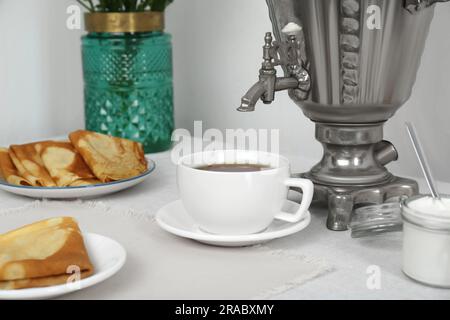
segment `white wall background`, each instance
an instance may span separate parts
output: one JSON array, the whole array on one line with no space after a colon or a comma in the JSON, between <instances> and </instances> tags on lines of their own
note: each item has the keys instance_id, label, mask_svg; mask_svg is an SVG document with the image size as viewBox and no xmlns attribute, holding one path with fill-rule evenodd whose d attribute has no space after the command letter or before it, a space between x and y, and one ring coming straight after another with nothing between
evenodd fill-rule
<instances>
[{"instance_id":1,"label":"white wall background","mask_svg":"<svg viewBox=\"0 0 450 320\"><path fill-rule=\"evenodd\" d=\"M264 0L177 0L167 11L167 25L174 38L174 53L177 126L191 129L195 120L203 120L205 127L226 128L279 128L281 132L281 148L283 152L295 153L320 159L321 147L314 139L314 126L288 98L285 93L278 94L276 102L269 106L260 105L256 113L240 114L235 111L243 94L257 79L264 33L271 29ZM65 26L67 16L66 9L75 0L0 0L0 145L60 135L83 126L83 109L80 37L84 32L68 30ZM428 151L436 174L441 180L450 181L450 57L450 4L440 4L437 8L428 43L413 95L410 100L386 126L386 138L394 142L400 153L400 161L391 167L396 173L416 176L420 175L403 126L404 120L411 120L416 123Z\"/></svg>"}]
</instances>

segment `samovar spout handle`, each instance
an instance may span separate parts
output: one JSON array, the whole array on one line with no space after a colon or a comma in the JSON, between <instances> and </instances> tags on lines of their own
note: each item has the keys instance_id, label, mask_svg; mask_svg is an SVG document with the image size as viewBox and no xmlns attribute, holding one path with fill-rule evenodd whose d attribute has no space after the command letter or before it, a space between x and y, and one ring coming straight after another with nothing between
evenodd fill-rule
<instances>
[{"instance_id":1,"label":"samovar spout handle","mask_svg":"<svg viewBox=\"0 0 450 320\"><path fill-rule=\"evenodd\" d=\"M292 90L294 95L301 100L307 99L311 88L311 81L309 73L299 62L299 58L298 54L299 48L299 44L296 37L296 33L301 31L301 27L290 24L287 29L283 31L288 37L287 41L279 42L274 42L271 32L267 32L264 39L265 43L263 47L263 62L259 74L259 81L255 84L250 89L241 100L241 104L237 110L241 112L251 112L255 110L255 106L258 100L262 100L265 104L269 104L273 102L275 98L275 91ZM275 67L281 65L285 66L288 72L287 77L277 77L277 71Z\"/></svg>"},{"instance_id":2,"label":"samovar spout handle","mask_svg":"<svg viewBox=\"0 0 450 320\"><path fill-rule=\"evenodd\" d=\"M404 5L407 10L411 13L416 13L435 4L435 3L442 2L446 2L450 1L450 0L404 0L405 4Z\"/></svg>"}]
</instances>

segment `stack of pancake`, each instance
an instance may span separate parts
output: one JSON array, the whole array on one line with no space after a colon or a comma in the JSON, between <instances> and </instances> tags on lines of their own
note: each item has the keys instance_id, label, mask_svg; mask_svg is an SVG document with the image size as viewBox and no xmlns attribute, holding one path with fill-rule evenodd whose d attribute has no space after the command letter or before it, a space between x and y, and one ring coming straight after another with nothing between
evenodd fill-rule
<instances>
[{"instance_id":1,"label":"stack of pancake","mask_svg":"<svg viewBox=\"0 0 450 320\"><path fill-rule=\"evenodd\" d=\"M130 140L113 137L89 131L80 130L70 133L68 141L43 141L20 145L12 145L8 148L0 148L0 174L8 183L16 185L42 187L71 187L92 185L132 178L145 172L148 167L141 144Z\"/></svg>"}]
</instances>

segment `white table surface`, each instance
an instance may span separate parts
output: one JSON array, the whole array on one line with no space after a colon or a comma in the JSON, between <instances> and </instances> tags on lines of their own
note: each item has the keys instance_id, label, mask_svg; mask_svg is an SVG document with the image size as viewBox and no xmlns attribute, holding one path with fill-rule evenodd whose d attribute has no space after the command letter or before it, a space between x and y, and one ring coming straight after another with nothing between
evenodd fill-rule
<instances>
[{"instance_id":1,"label":"white table surface","mask_svg":"<svg viewBox=\"0 0 450 320\"><path fill-rule=\"evenodd\" d=\"M305 230L295 235L269 243L268 246L275 249L289 249L303 252L307 255L325 259L335 269L275 298L282 299L450 299L450 290L431 288L414 282L406 277L401 271L401 233L397 233L370 240L366 239L359 240L351 239L349 232L334 232L327 230L325 225L327 210L322 208L312 208L313 217L311 225ZM99 200L118 209L123 208L155 214L158 209L170 202L178 199L175 176L175 166L170 159L170 152L152 155L157 164L157 168L153 176L141 185L117 194L104 197ZM9 194L4 192L0 192L0 209L20 207L34 200ZM371 266L379 266L381 273L381 289L369 290L367 284L368 276L367 269ZM293 172L300 172L310 167L314 161L286 155L291 160ZM441 184L441 192L450 193L450 184Z\"/></svg>"}]
</instances>

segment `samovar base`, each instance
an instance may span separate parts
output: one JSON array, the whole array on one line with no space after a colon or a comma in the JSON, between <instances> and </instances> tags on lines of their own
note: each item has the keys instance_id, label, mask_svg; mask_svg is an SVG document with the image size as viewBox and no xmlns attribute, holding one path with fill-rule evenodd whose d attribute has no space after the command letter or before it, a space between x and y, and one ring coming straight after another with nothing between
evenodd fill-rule
<instances>
[{"instance_id":1,"label":"samovar base","mask_svg":"<svg viewBox=\"0 0 450 320\"><path fill-rule=\"evenodd\" d=\"M353 210L361 206L381 204L390 201L398 201L402 198L416 195L419 190L417 182L409 179L394 176L386 168L387 164L398 159L397 151L391 143L383 140L383 123L353 124L316 123L316 138L324 148L323 159L308 172L299 176L311 180L315 186L315 200L326 204L329 209L327 227L332 230L339 231L347 230Z\"/></svg>"},{"instance_id":2,"label":"samovar base","mask_svg":"<svg viewBox=\"0 0 450 320\"><path fill-rule=\"evenodd\" d=\"M411 197L419 193L419 188L417 182L410 179L393 176L388 182L375 186L363 186L349 187L323 185L315 183L315 192L314 201L328 206L329 211L327 221L327 228L334 231L343 231L347 230L351 219L351 215L354 209L362 206L382 204L387 202L398 201L405 197ZM308 177L309 173L294 175L298 177ZM293 189L296 191L302 191Z\"/></svg>"}]
</instances>

